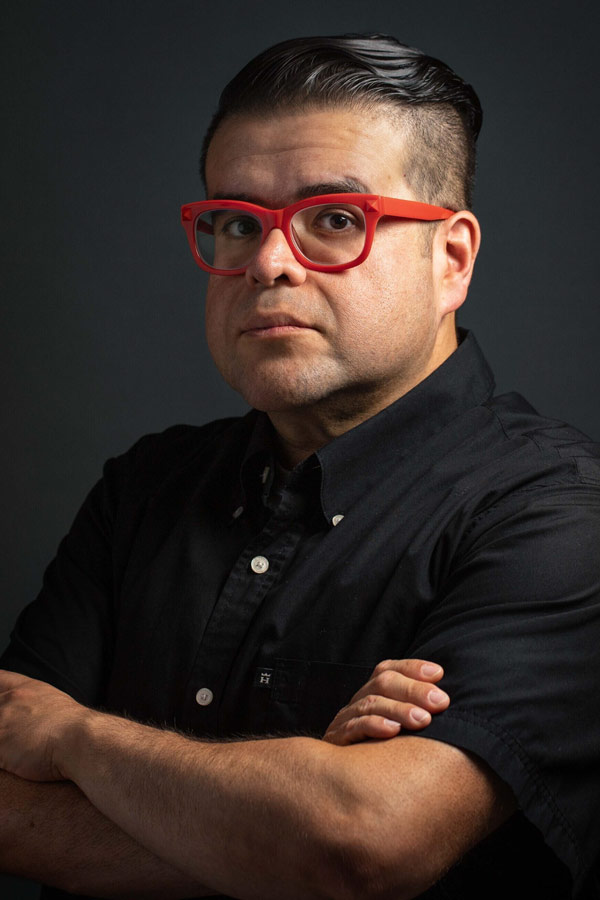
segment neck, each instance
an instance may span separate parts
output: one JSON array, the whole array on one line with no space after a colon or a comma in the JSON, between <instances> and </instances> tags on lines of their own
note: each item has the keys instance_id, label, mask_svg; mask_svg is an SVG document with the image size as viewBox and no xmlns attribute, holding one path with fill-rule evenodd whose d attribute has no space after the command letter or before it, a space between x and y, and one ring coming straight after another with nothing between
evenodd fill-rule
<instances>
[{"instance_id":1,"label":"neck","mask_svg":"<svg viewBox=\"0 0 600 900\"><path fill-rule=\"evenodd\" d=\"M457 347L456 332L452 329L452 338L437 342L426 366L408 378L400 385L354 385L340 390L320 400L308 405L267 412L277 434L279 463L286 468L290 469L330 442L383 410L406 394L427 377L445 361Z\"/></svg>"},{"instance_id":2,"label":"neck","mask_svg":"<svg viewBox=\"0 0 600 900\"><path fill-rule=\"evenodd\" d=\"M277 438L278 460L285 469L291 469L322 447L337 437L355 427L370 416L359 415L339 417L321 415L314 407L308 410L300 409L268 414L276 432Z\"/></svg>"}]
</instances>

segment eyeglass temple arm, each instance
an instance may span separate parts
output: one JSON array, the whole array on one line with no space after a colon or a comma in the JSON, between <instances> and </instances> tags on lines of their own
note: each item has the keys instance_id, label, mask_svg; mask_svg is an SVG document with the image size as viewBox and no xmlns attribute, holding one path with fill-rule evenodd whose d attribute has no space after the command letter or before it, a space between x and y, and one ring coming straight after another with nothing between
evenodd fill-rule
<instances>
[{"instance_id":1,"label":"eyeglass temple arm","mask_svg":"<svg viewBox=\"0 0 600 900\"><path fill-rule=\"evenodd\" d=\"M380 197L377 203L373 204L382 215L388 215L405 218L413 218L418 220L431 221L446 219L453 215L455 211L437 206L431 205L417 201Z\"/></svg>"}]
</instances>

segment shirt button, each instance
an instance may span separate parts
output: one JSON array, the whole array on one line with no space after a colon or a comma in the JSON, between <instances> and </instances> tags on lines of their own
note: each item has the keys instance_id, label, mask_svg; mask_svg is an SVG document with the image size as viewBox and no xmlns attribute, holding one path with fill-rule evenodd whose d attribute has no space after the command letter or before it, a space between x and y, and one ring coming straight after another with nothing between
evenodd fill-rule
<instances>
[{"instance_id":1,"label":"shirt button","mask_svg":"<svg viewBox=\"0 0 600 900\"><path fill-rule=\"evenodd\" d=\"M199 705L204 706L209 706L213 699L213 693L210 689L206 688L201 688L196 694L196 701Z\"/></svg>"},{"instance_id":2,"label":"shirt button","mask_svg":"<svg viewBox=\"0 0 600 900\"><path fill-rule=\"evenodd\" d=\"M344 515L340 514L336 514L338 515L333 516L332 521L333 526L337 526L343 519Z\"/></svg>"},{"instance_id":3,"label":"shirt button","mask_svg":"<svg viewBox=\"0 0 600 900\"><path fill-rule=\"evenodd\" d=\"M255 556L251 561L250 565L253 572L257 574L262 574L266 572L269 567L269 563L268 559L263 556Z\"/></svg>"}]
</instances>

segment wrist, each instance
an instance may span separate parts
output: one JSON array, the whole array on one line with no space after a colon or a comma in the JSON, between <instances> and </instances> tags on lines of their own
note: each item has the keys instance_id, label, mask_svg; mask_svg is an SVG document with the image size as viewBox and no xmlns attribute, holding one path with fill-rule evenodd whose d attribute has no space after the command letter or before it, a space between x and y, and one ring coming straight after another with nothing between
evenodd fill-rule
<instances>
[{"instance_id":1,"label":"wrist","mask_svg":"<svg viewBox=\"0 0 600 900\"><path fill-rule=\"evenodd\" d=\"M88 797L94 790L94 785L104 777L112 778L110 772L121 767L121 760L135 764L140 748L146 745L151 738L154 744L159 744L161 739L169 740L172 736L143 724L112 714L80 706L76 713L66 725L58 745L56 763L65 778L74 782Z\"/></svg>"},{"instance_id":2,"label":"wrist","mask_svg":"<svg viewBox=\"0 0 600 900\"><path fill-rule=\"evenodd\" d=\"M69 780L77 783L79 774L85 765L94 734L101 730L101 723L103 719L113 718L108 715L78 704L72 715L67 718L57 736L53 753L53 764L64 780Z\"/></svg>"}]
</instances>

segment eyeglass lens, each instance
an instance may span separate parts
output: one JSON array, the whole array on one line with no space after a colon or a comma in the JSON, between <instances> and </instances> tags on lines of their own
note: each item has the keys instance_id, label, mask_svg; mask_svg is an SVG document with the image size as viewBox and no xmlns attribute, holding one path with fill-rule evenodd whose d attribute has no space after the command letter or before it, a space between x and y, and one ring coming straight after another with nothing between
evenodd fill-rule
<instances>
[{"instance_id":1,"label":"eyeglass lens","mask_svg":"<svg viewBox=\"0 0 600 900\"><path fill-rule=\"evenodd\" d=\"M322 265L336 265L351 262L359 257L364 247L366 235L365 218L360 208L350 204L328 205L309 206L296 212L290 221L290 231L296 247L309 261ZM263 231L260 219L247 211L233 206L226 209L211 210L200 215L195 224L196 244L201 258L212 267L225 270L242 268L250 263L258 251L263 239Z\"/></svg>"}]
</instances>

